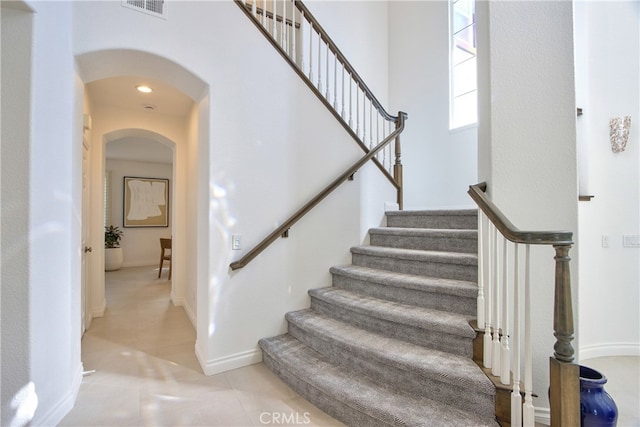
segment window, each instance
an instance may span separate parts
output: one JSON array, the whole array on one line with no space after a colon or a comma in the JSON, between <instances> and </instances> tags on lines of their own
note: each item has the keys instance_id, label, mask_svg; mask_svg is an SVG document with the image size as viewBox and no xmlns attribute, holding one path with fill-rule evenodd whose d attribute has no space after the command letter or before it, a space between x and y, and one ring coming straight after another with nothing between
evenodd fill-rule
<instances>
[{"instance_id":1,"label":"window","mask_svg":"<svg viewBox=\"0 0 640 427\"><path fill-rule=\"evenodd\" d=\"M476 123L477 119L477 74L475 20L475 0L449 0L450 14L450 128L453 129Z\"/></svg>"}]
</instances>

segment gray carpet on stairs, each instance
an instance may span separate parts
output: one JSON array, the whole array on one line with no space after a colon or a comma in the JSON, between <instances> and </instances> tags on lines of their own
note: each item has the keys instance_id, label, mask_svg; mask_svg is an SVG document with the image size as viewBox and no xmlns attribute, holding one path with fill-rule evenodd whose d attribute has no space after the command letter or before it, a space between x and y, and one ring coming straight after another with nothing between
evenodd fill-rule
<instances>
[{"instance_id":1,"label":"gray carpet on stairs","mask_svg":"<svg viewBox=\"0 0 640 427\"><path fill-rule=\"evenodd\" d=\"M333 287L309 290L312 308L285 314L289 327L287 334L260 340L264 363L290 386L308 400L343 423L353 426L495 426L495 387L471 359L474 333L468 322L475 317L477 262L477 214L474 210L452 211L387 212L387 228L371 229L371 245L352 248L353 265L332 267Z\"/></svg>"}]
</instances>

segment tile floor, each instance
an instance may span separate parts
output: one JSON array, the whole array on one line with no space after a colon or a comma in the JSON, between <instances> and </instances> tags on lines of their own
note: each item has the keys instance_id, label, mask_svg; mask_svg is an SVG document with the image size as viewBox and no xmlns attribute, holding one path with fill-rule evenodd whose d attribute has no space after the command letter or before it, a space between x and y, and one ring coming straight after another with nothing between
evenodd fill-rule
<instances>
[{"instance_id":1,"label":"tile floor","mask_svg":"<svg viewBox=\"0 0 640 427\"><path fill-rule=\"evenodd\" d=\"M306 401L282 382L263 365L259 364L212 376L204 376L194 353L195 331L182 307L174 307L169 300L170 286L166 272L157 280L158 269L151 267L123 268L106 274L106 288L107 308L103 317L94 319L82 339L82 359L85 371L96 370L84 377L75 406L59 425L64 426L259 426L272 425L337 426L343 425Z\"/></svg>"},{"instance_id":2,"label":"tile floor","mask_svg":"<svg viewBox=\"0 0 640 427\"><path fill-rule=\"evenodd\" d=\"M283 383L262 364L255 365L212 376L203 375L194 353L195 332L183 309L172 305L169 300L170 284L166 279L167 271L157 280L157 267L138 267L106 273L107 308L103 317L94 319L82 342L82 358L85 370L95 372L84 377L74 409L61 421L60 426L254 426L276 425L337 426L343 425L316 408ZM619 408L618 427L640 427L640 357L616 357L585 360L580 363L603 373L608 379L605 389L612 395Z\"/></svg>"}]
</instances>

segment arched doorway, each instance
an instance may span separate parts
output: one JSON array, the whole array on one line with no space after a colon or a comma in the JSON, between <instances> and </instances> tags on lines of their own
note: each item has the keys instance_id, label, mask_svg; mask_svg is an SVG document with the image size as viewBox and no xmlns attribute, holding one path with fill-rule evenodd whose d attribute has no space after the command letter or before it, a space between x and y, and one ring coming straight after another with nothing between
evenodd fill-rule
<instances>
[{"instance_id":1,"label":"arched doorway","mask_svg":"<svg viewBox=\"0 0 640 427\"><path fill-rule=\"evenodd\" d=\"M105 171L105 145L111 141L132 137L150 139L173 147L172 208L171 228L174 241L174 263L171 298L176 305L183 305L194 326L196 325L196 313L198 265L198 254L206 244L203 236L207 236L207 231L197 227L203 221L198 221L197 196L198 189L207 187L208 166L203 160L208 157L208 126L199 125L199 118L208 115L209 106L208 89L203 81L179 65L166 59L146 52L126 50L108 50L84 54L77 57L77 63L84 85L85 136L91 141L90 166L91 188L91 240L94 250L91 261L89 304L89 317L99 317L104 313L105 305L104 290L103 223L104 201L102 189ZM147 103L133 102L129 106L116 104L123 101L124 96L114 96L99 104L92 101L92 87L111 81L122 85L123 90L135 91L134 80L162 87L164 93L171 92L169 97ZM174 106L186 99L188 104L179 115L165 110L164 105Z\"/></svg>"}]
</instances>

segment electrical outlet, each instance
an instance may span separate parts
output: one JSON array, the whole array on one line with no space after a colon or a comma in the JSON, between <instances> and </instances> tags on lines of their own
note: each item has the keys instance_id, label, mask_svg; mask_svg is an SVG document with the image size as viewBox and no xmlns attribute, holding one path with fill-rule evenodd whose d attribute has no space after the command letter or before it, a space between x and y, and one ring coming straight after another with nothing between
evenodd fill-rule
<instances>
[{"instance_id":1,"label":"electrical outlet","mask_svg":"<svg viewBox=\"0 0 640 427\"><path fill-rule=\"evenodd\" d=\"M232 250L240 250L241 248L241 235L232 235Z\"/></svg>"},{"instance_id":2,"label":"electrical outlet","mask_svg":"<svg viewBox=\"0 0 640 427\"><path fill-rule=\"evenodd\" d=\"M640 235L623 235L623 247L628 248L640 247Z\"/></svg>"},{"instance_id":3,"label":"electrical outlet","mask_svg":"<svg viewBox=\"0 0 640 427\"><path fill-rule=\"evenodd\" d=\"M603 234L602 237L602 247L604 248L608 248L609 246L609 235Z\"/></svg>"}]
</instances>

